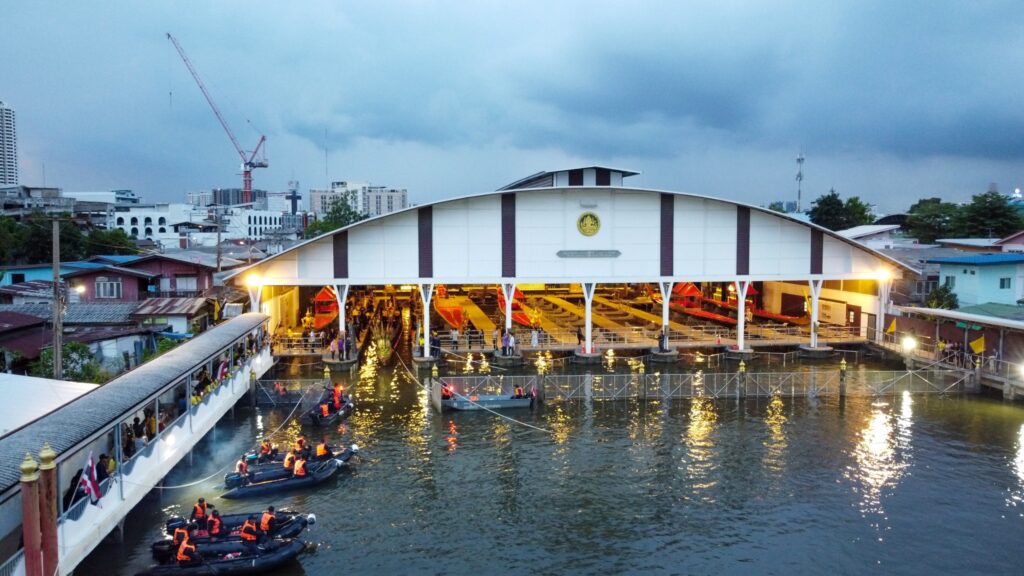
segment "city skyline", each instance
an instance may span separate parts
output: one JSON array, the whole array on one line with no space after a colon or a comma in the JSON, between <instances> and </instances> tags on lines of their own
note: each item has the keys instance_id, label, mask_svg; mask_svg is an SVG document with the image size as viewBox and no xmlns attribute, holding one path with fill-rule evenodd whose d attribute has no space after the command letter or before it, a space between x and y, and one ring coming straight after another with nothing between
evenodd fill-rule
<instances>
[{"instance_id":1,"label":"city skyline","mask_svg":"<svg viewBox=\"0 0 1024 576\"><path fill-rule=\"evenodd\" d=\"M1013 100L1021 75L1015 34L1024 16L1009 2L981 6L866 3L821 6L788 3L767 8L727 4L714 7L650 3L579 10L580 5L454 6L428 2L366 6L324 3L246 10L240 2L189 8L117 4L103 15L83 6L14 5L5 10L11 31L0 40L9 67L3 100L18 111L20 182L76 189L132 188L150 202L180 202L188 191L241 186L237 157L164 33L177 35L245 147L266 133L270 168L254 171L254 188L283 192L290 180L300 180L302 190L327 187L332 180L359 179L407 188L416 203L492 190L531 172L591 163L641 171L632 185L686 191L757 204L796 199L796 156L804 154L803 207L830 189L877 204L879 212L901 211L923 196L964 202L994 182L1007 194L1019 184L1021 146L1013 136L1024 121ZM45 45L30 40L45 25L59 40Z\"/></svg>"}]
</instances>

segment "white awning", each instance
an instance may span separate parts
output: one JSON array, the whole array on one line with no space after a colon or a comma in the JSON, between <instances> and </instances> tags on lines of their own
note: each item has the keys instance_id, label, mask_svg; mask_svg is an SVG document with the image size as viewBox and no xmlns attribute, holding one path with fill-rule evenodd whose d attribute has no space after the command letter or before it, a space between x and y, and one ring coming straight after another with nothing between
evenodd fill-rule
<instances>
[{"instance_id":1,"label":"white awning","mask_svg":"<svg viewBox=\"0 0 1024 576\"><path fill-rule=\"evenodd\" d=\"M1024 322L985 315L966 313L954 310L931 308L900 306L896 306L896 309L908 314L918 314L985 325L1002 328L1024 331Z\"/></svg>"}]
</instances>

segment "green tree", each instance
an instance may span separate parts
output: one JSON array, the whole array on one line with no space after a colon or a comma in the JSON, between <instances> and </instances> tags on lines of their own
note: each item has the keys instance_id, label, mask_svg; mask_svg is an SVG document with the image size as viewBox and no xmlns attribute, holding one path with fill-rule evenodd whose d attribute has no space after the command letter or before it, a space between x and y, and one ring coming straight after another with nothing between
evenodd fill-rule
<instances>
[{"instance_id":1,"label":"green tree","mask_svg":"<svg viewBox=\"0 0 1024 576\"><path fill-rule=\"evenodd\" d=\"M367 218L367 214L362 214L352 207L355 197L355 192L348 191L335 201L323 217L306 228L304 234L306 238L311 238L349 225Z\"/></svg>"},{"instance_id":2,"label":"green tree","mask_svg":"<svg viewBox=\"0 0 1024 576\"><path fill-rule=\"evenodd\" d=\"M961 209L957 204L944 202L939 198L924 198L912 205L909 210L906 225L907 233L925 244L932 244L937 239L950 237L955 235L955 226L958 220Z\"/></svg>"},{"instance_id":3,"label":"green tree","mask_svg":"<svg viewBox=\"0 0 1024 576\"><path fill-rule=\"evenodd\" d=\"M167 352L179 345L182 341L165 338L157 337L155 350L147 350L143 353L142 362L146 362Z\"/></svg>"},{"instance_id":4,"label":"green tree","mask_svg":"<svg viewBox=\"0 0 1024 576\"><path fill-rule=\"evenodd\" d=\"M52 222L51 217L41 212L35 212L23 220L24 234L22 241L22 259L24 264L38 264L52 261ZM85 253L84 246L84 237L78 226L69 221L71 215L65 214L60 216L60 253L62 261L70 261L82 259Z\"/></svg>"},{"instance_id":5,"label":"green tree","mask_svg":"<svg viewBox=\"0 0 1024 576\"><path fill-rule=\"evenodd\" d=\"M79 342L67 342L62 347L62 375L64 380L96 383L101 384L110 380L111 376L96 359L87 345ZM52 347L42 351L38 360L30 365L30 374L37 377L52 378L54 361Z\"/></svg>"},{"instance_id":6,"label":"green tree","mask_svg":"<svg viewBox=\"0 0 1024 576\"><path fill-rule=\"evenodd\" d=\"M768 209L774 211L782 213L786 213L783 202L779 201L775 201L768 204Z\"/></svg>"},{"instance_id":7,"label":"green tree","mask_svg":"<svg viewBox=\"0 0 1024 576\"><path fill-rule=\"evenodd\" d=\"M847 228L874 223L875 219L871 206L863 201L858 197L854 196L846 200L844 204L847 220Z\"/></svg>"},{"instance_id":8,"label":"green tree","mask_svg":"<svg viewBox=\"0 0 1024 576\"><path fill-rule=\"evenodd\" d=\"M1000 238L1021 230L1024 226L1021 215L1009 201L1009 198L996 191L990 191L983 194L974 195L971 202L963 207L956 221L956 232L963 237L969 237Z\"/></svg>"},{"instance_id":9,"label":"green tree","mask_svg":"<svg viewBox=\"0 0 1024 576\"><path fill-rule=\"evenodd\" d=\"M139 251L134 242L123 230L119 229L105 230L95 229L86 234L84 257L87 258L93 256L103 254L112 255L128 255L137 254Z\"/></svg>"},{"instance_id":10,"label":"green tree","mask_svg":"<svg viewBox=\"0 0 1024 576\"><path fill-rule=\"evenodd\" d=\"M24 227L12 218L8 217L0 217L0 263L9 264L20 263L22 256L22 249L24 241Z\"/></svg>"},{"instance_id":11,"label":"green tree","mask_svg":"<svg viewBox=\"0 0 1024 576\"><path fill-rule=\"evenodd\" d=\"M931 308L936 308L954 310L959 307L958 299L957 295L949 286L941 285L932 290L925 298L925 306Z\"/></svg>"},{"instance_id":12,"label":"green tree","mask_svg":"<svg viewBox=\"0 0 1024 576\"><path fill-rule=\"evenodd\" d=\"M829 193L821 196L812 203L812 207L809 213L810 219L812 223L822 226L831 230L842 230L850 227L846 207L835 190L831 189Z\"/></svg>"}]
</instances>

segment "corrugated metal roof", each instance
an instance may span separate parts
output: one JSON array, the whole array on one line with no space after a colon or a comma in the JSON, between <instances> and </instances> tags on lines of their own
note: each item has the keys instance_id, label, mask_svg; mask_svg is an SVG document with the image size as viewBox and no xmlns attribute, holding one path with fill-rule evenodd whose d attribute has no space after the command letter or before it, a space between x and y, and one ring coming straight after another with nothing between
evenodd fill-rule
<instances>
[{"instance_id":1,"label":"corrugated metal roof","mask_svg":"<svg viewBox=\"0 0 1024 576\"><path fill-rule=\"evenodd\" d=\"M997 253L995 254L978 254L967 256L961 256L929 259L928 262L943 264L985 265L1024 263L1024 254L1018 253Z\"/></svg>"},{"instance_id":2,"label":"corrugated metal roof","mask_svg":"<svg viewBox=\"0 0 1024 576\"><path fill-rule=\"evenodd\" d=\"M66 453L95 433L110 427L120 418L155 394L174 383L238 339L262 324L269 317L256 313L248 313L227 321L147 363L78 398L44 417L38 419L0 439L0 492L6 492L18 484L20 475L18 467L26 452L38 453L44 441L48 442L62 460Z\"/></svg>"},{"instance_id":3,"label":"corrugated metal roof","mask_svg":"<svg viewBox=\"0 0 1024 576\"><path fill-rule=\"evenodd\" d=\"M0 406L0 438L10 431L22 426L58 408L96 388L96 384L81 383L18 375L0 373L0 394L5 400Z\"/></svg>"},{"instance_id":4,"label":"corrugated metal roof","mask_svg":"<svg viewBox=\"0 0 1024 576\"><path fill-rule=\"evenodd\" d=\"M18 330L22 328L44 324L45 320L35 316L13 312L6 312L0 312L0 333Z\"/></svg>"},{"instance_id":5,"label":"corrugated metal roof","mask_svg":"<svg viewBox=\"0 0 1024 576\"><path fill-rule=\"evenodd\" d=\"M148 279L152 279L160 276L158 274L112 265L103 265L98 267L73 271L63 274L62 277L69 278L106 272L143 278Z\"/></svg>"},{"instance_id":6,"label":"corrugated metal roof","mask_svg":"<svg viewBox=\"0 0 1024 576\"><path fill-rule=\"evenodd\" d=\"M206 303L206 299L201 297L195 298L154 298L143 301L131 314L132 317L149 316L160 316L179 315L192 316L198 313Z\"/></svg>"},{"instance_id":7,"label":"corrugated metal roof","mask_svg":"<svg viewBox=\"0 0 1024 576\"><path fill-rule=\"evenodd\" d=\"M4 294L12 296L52 298L53 294L53 282L49 280L34 280L23 282L0 287L0 294Z\"/></svg>"},{"instance_id":8,"label":"corrugated metal roof","mask_svg":"<svg viewBox=\"0 0 1024 576\"><path fill-rule=\"evenodd\" d=\"M835 232L846 238L857 240L866 236L898 230L901 227L898 225L862 225L851 228Z\"/></svg>"},{"instance_id":9,"label":"corrugated metal roof","mask_svg":"<svg viewBox=\"0 0 1024 576\"><path fill-rule=\"evenodd\" d=\"M64 325L83 324L132 324L133 322L129 316L137 306L137 302L113 302L109 303L69 303L64 316ZM14 312L34 316L48 321L52 316L50 303L39 303L37 304L10 304L0 305L0 312Z\"/></svg>"}]
</instances>

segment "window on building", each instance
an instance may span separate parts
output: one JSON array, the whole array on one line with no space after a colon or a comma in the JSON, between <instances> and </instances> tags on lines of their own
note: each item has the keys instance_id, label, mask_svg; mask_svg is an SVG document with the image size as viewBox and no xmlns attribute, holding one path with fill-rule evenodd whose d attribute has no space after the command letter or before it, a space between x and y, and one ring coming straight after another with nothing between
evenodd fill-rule
<instances>
[{"instance_id":1,"label":"window on building","mask_svg":"<svg viewBox=\"0 0 1024 576\"><path fill-rule=\"evenodd\" d=\"M145 230L145 235L148 237L152 236L153 232L151 227L147 227Z\"/></svg>"},{"instance_id":2,"label":"window on building","mask_svg":"<svg viewBox=\"0 0 1024 576\"><path fill-rule=\"evenodd\" d=\"M952 289L955 288L955 276L950 275L946 275L944 279L944 285L947 287Z\"/></svg>"},{"instance_id":3,"label":"window on building","mask_svg":"<svg viewBox=\"0 0 1024 576\"><path fill-rule=\"evenodd\" d=\"M125 225L124 224L124 218L122 217L118 217L116 220L116 225L121 226Z\"/></svg>"},{"instance_id":4,"label":"window on building","mask_svg":"<svg viewBox=\"0 0 1024 576\"><path fill-rule=\"evenodd\" d=\"M574 170L570 170L568 173L568 186L583 186L584 174L582 169L578 169Z\"/></svg>"},{"instance_id":5,"label":"window on building","mask_svg":"<svg viewBox=\"0 0 1024 576\"><path fill-rule=\"evenodd\" d=\"M133 227L131 230L131 236L136 237L139 235L139 231L137 227Z\"/></svg>"},{"instance_id":6,"label":"window on building","mask_svg":"<svg viewBox=\"0 0 1024 576\"><path fill-rule=\"evenodd\" d=\"M176 291L197 291L197 276L193 275L178 275L175 277Z\"/></svg>"},{"instance_id":7,"label":"window on building","mask_svg":"<svg viewBox=\"0 0 1024 576\"><path fill-rule=\"evenodd\" d=\"M105 299L120 299L122 296L122 283L120 278L113 278L101 276L96 278L95 285L95 297Z\"/></svg>"},{"instance_id":8,"label":"window on building","mask_svg":"<svg viewBox=\"0 0 1024 576\"><path fill-rule=\"evenodd\" d=\"M136 217L132 217L130 223L132 224L130 225L137 226L139 223L138 218Z\"/></svg>"},{"instance_id":9,"label":"window on building","mask_svg":"<svg viewBox=\"0 0 1024 576\"><path fill-rule=\"evenodd\" d=\"M166 225L166 218L164 217L159 217L158 222L158 224L162 226Z\"/></svg>"},{"instance_id":10,"label":"window on building","mask_svg":"<svg viewBox=\"0 0 1024 576\"><path fill-rule=\"evenodd\" d=\"M1004 277L999 279L999 289L1011 289L1011 277Z\"/></svg>"},{"instance_id":11,"label":"window on building","mask_svg":"<svg viewBox=\"0 0 1024 576\"><path fill-rule=\"evenodd\" d=\"M160 227L158 231L162 234L165 233L166 233L166 228L164 227Z\"/></svg>"},{"instance_id":12,"label":"window on building","mask_svg":"<svg viewBox=\"0 0 1024 576\"><path fill-rule=\"evenodd\" d=\"M151 225L152 225L152 218L147 216L144 220L144 224L148 226Z\"/></svg>"}]
</instances>

